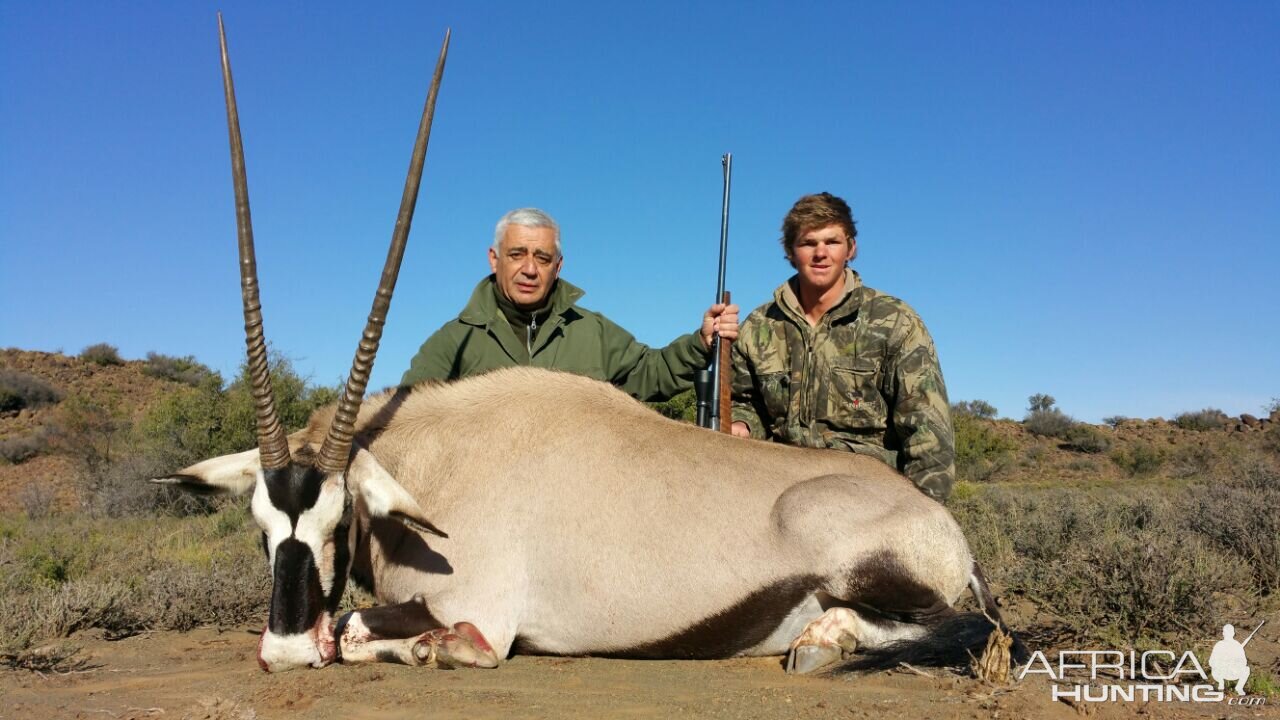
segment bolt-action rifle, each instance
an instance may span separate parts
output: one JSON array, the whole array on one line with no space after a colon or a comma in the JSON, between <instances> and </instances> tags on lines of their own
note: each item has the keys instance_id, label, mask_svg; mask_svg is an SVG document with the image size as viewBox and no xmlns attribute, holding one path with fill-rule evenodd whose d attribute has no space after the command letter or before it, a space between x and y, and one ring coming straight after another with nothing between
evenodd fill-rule
<instances>
[{"instance_id":1,"label":"bolt-action rifle","mask_svg":"<svg viewBox=\"0 0 1280 720\"><path fill-rule=\"evenodd\" d=\"M723 339L717 333L713 343L712 359L709 368L699 371L695 379L695 390L697 401L697 422L699 426L727 433L731 432L732 417L730 407L732 366L730 356L731 342ZM723 188L719 264L716 295L717 301L726 305L730 304L730 293L725 290L725 281L732 154L727 153L722 156Z\"/></svg>"},{"instance_id":2,"label":"bolt-action rifle","mask_svg":"<svg viewBox=\"0 0 1280 720\"><path fill-rule=\"evenodd\" d=\"M1254 636L1266 621L1265 618L1255 629L1244 641L1241 645L1242 647L1248 644L1248 643Z\"/></svg>"}]
</instances>

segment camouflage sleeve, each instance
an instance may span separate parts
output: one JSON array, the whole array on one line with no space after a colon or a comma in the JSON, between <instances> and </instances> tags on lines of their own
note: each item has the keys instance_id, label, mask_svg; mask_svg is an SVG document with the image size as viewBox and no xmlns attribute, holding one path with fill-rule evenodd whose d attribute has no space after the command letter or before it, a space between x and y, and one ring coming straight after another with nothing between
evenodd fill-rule
<instances>
[{"instance_id":1,"label":"camouflage sleeve","mask_svg":"<svg viewBox=\"0 0 1280 720\"><path fill-rule=\"evenodd\" d=\"M892 384L893 428L901 444L900 464L902 472L924 492L939 501L945 500L952 490L955 474L955 440L946 390L933 341L923 323L913 311L905 308L893 335L901 340L893 345L897 350L890 355L887 378Z\"/></svg>"},{"instance_id":2,"label":"camouflage sleeve","mask_svg":"<svg viewBox=\"0 0 1280 720\"><path fill-rule=\"evenodd\" d=\"M740 328L738 341L734 342L731 349L732 365L731 387L732 401L732 422L743 422L747 424L753 439L767 439L764 421L761 414L755 384L754 365L749 356L746 345L754 324L750 316Z\"/></svg>"}]
</instances>

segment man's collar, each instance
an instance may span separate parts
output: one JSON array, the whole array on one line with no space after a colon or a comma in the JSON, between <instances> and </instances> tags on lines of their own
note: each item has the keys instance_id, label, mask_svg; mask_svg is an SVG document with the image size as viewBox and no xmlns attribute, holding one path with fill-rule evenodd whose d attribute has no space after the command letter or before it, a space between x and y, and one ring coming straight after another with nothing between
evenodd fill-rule
<instances>
[{"instance_id":1,"label":"man's collar","mask_svg":"<svg viewBox=\"0 0 1280 720\"><path fill-rule=\"evenodd\" d=\"M459 320L472 325L484 326L499 318L500 314L497 297L498 290L495 276L491 274L479 282L473 291L467 304L459 315ZM571 307L586 293L562 278L558 278L550 291L547 304L543 307L550 307L549 314L556 315L562 314ZM536 311L540 317L544 311Z\"/></svg>"},{"instance_id":2,"label":"man's collar","mask_svg":"<svg viewBox=\"0 0 1280 720\"><path fill-rule=\"evenodd\" d=\"M833 307L824 314L834 320L853 314L859 308L863 294L860 291L863 286L859 274L850 268L845 267L844 286L841 297ZM775 301L799 320L804 320L805 314L797 292L799 274L787 279L774 293Z\"/></svg>"}]
</instances>

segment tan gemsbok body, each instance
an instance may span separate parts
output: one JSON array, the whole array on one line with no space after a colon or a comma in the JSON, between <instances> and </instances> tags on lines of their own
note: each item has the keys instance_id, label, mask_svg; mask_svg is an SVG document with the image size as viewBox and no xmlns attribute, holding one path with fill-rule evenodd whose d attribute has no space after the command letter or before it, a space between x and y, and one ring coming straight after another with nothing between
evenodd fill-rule
<instances>
[{"instance_id":1,"label":"tan gemsbok body","mask_svg":"<svg viewBox=\"0 0 1280 720\"><path fill-rule=\"evenodd\" d=\"M272 671L342 660L385 660L435 666L495 666L511 652L650 658L718 658L744 654L788 655L788 669L803 673L864 650L846 669L961 660L993 627L988 617L954 612L952 605L967 586L998 623L997 610L958 526L944 507L923 495L903 476L873 458L737 439L663 418L610 385L573 375L526 368L504 370L450 384L423 385L362 399L408 233L448 41L447 33L424 112L386 268L342 401L313 415L308 428L286 438L274 410L267 370L239 129L224 35L222 48L236 194L248 351L259 422L259 449L205 461L159 481L195 490L251 491L253 515L262 528L274 582L270 613L259 647L259 664ZM333 619L348 578L370 588L384 605Z\"/></svg>"}]
</instances>

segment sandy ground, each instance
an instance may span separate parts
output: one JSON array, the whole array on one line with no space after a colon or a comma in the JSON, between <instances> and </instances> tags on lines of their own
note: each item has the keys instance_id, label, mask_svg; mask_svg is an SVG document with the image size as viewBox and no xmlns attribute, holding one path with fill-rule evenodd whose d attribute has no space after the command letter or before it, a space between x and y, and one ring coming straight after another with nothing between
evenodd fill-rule
<instances>
[{"instance_id":1,"label":"sandy ground","mask_svg":"<svg viewBox=\"0 0 1280 720\"><path fill-rule=\"evenodd\" d=\"M247 628L233 631L199 630L188 633L155 633L114 641L85 636L76 638L90 667L70 674L38 674L27 671L0 671L0 718L143 718L225 720L260 718L645 718L649 717L782 718L1109 718L1137 716L1163 718L1280 718L1280 703L1258 708L1148 703L1097 705L1077 709L1051 699L1047 683L1037 679L998 689L939 670L928 678L904 671L847 679L787 677L776 659L740 659L721 661L627 661L579 658L516 657L495 670L442 671L391 665L342 666L272 675L259 671L254 658L256 634Z\"/></svg>"}]
</instances>

